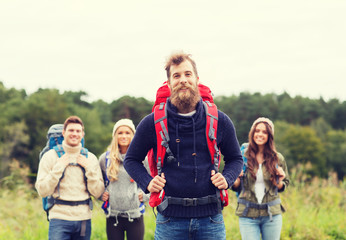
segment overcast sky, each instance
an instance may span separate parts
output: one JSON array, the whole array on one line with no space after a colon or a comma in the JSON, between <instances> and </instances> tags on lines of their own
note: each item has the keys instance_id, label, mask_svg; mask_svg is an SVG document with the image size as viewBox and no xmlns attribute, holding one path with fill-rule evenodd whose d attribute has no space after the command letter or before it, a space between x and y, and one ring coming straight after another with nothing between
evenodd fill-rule
<instances>
[{"instance_id":1,"label":"overcast sky","mask_svg":"<svg viewBox=\"0 0 346 240\"><path fill-rule=\"evenodd\" d=\"M166 78L164 67L166 57L174 51L181 50L191 54L196 61L201 82L210 86L215 95L238 95L241 91L282 94L285 90L292 96L300 95L305 97L346 100L346 0L293 0L289 1L265 0L234 1L230 0L140 0L136 1L34 0L29 1L9 0L0 0L0 79L7 88L25 89L29 95L41 88L57 88L62 92L66 90L88 92L90 102L99 99L110 102L126 94L154 101L156 90Z\"/></svg>"}]
</instances>

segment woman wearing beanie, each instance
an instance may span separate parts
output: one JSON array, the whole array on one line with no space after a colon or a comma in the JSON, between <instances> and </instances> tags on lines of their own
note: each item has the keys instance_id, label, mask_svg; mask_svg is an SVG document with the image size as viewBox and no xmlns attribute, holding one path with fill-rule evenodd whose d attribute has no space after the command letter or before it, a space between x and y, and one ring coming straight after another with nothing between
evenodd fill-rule
<instances>
[{"instance_id":1,"label":"woman wearing beanie","mask_svg":"<svg viewBox=\"0 0 346 240\"><path fill-rule=\"evenodd\" d=\"M125 155L135 133L135 127L131 119L121 119L114 125L112 142L108 148L108 151L102 154L99 159L105 182L106 189L101 198L105 202L103 208L106 214L106 223L107 239L125 239L125 231L127 240L139 240L144 238L144 222L143 215L145 208L144 202L149 200L149 196L143 193L137 185L126 172L123 166L123 160L125 159ZM147 159L143 162L148 170Z\"/></svg>"},{"instance_id":2,"label":"woman wearing beanie","mask_svg":"<svg viewBox=\"0 0 346 240\"><path fill-rule=\"evenodd\" d=\"M244 167L242 172L231 188L238 193L238 204L236 213L239 217L240 232L243 240L260 240L262 236L262 240L279 240L282 226L282 213L285 211L283 207L278 193L283 192L287 187L289 182L287 166L283 156L276 150L274 142L274 124L267 118L261 117L254 121L249 133L249 143L244 143L241 148L244 162Z\"/></svg>"}]
</instances>

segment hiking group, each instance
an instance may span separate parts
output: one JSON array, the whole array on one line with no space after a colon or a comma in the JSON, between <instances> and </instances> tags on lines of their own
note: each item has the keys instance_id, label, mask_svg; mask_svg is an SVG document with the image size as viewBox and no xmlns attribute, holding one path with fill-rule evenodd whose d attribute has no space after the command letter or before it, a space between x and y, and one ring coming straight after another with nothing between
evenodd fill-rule
<instances>
[{"instance_id":1,"label":"hiking group","mask_svg":"<svg viewBox=\"0 0 346 240\"><path fill-rule=\"evenodd\" d=\"M106 230L108 239L124 239L139 240L144 238L144 202L149 201L149 205L157 210L155 236L156 240L213 239L226 239L226 232L222 211L228 204L228 189L236 191L238 199L236 214L239 218L239 227L242 239L252 239L275 240L280 238L283 208L278 194L286 189L289 183L287 167L283 156L276 150L274 140L274 124L267 118L261 117L255 120L250 129L248 143L239 146L235 128L230 118L215 106L210 89L199 82L196 64L189 54L175 53L168 58L165 66L167 81L158 91L152 113L143 118L136 129L131 119L122 119L115 123L112 133L112 140L106 152L98 159L84 148L84 126L81 120L75 116L67 118L62 129L63 140L50 144L42 151L36 183L36 188L43 201L49 222L49 239L90 239L91 231L91 215L92 205L91 196L104 202L102 206L106 216ZM222 172L219 170L222 153L224 165Z\"/></svg>"}]
</instances>

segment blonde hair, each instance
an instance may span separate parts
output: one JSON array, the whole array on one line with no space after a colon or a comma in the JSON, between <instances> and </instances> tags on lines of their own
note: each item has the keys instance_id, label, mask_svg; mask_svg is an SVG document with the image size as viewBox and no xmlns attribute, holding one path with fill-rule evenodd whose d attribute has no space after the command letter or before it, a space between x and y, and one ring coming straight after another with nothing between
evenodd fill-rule
<instances>
[{"instance_id":1,"label":"blonde hair","mask_svg":"<svg viewBox=\"0 0 346 240\"><path fill-rule=\"evenodd\" d=\"M118 180L119 167L122 162L120 158L120 152L118 142L118 131L116 130L113 136L110 146L108 147L110 164L108 168L107 169L107 176L110 181L113 182ZM132 141L134 135L132 131L130 142Z\"/></svg>"}]
</instances>

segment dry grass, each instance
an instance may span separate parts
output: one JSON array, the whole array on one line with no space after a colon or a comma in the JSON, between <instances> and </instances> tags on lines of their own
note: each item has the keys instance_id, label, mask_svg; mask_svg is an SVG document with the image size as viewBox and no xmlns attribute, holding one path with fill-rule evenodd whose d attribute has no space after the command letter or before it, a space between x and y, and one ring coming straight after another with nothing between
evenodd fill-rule
<instances>
[{"instance_id":1,"label":"dry grass","mask_svg":"<svg viewBox=\"0 0 346 240\"><path fill-rule=\"evenodd\" d=\"M297 170L293 170L291 176L294 180L292 184L287 191L282 194L283 205L286 207L287 211L283 216L283 226L281 239L286 240L290 239L295 240L310 240L331 239L346 240L345 222L346 198L346 186L345 181L339 182L336 180L335 175L331 174L329 179L325 180L314 178L307 181L307 178L302 179ZM36 240L47 239L48 233L48 223L41 204L41 200L33 188L25 180L27 171L16 164L13 176L1 180L0 197L0 239L11 239ZM240 239L240 235L238 225L238 219L234 214L236 206L236 198L234 193L230 192L231 201L229 206L225 208L223 212L225 220L227 239ZM101 203L98 201L94 201L95 204L93 212L92 227L92 239L101 240L106 239L105 228L105 218L103 212L100 207ZM145 215L145 240L153 239L155 227L155 217L151 208L147 208Z\"/></svg>"}]
</instances>

